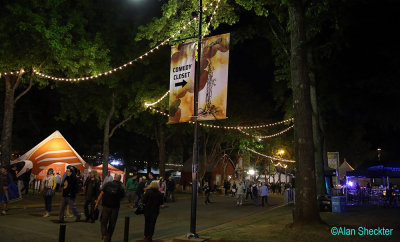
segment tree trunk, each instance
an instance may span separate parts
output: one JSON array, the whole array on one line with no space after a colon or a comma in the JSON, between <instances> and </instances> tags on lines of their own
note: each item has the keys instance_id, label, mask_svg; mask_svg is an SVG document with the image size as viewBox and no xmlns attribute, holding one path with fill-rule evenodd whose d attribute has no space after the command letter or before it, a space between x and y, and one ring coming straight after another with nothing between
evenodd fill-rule
<instances>
[{"instance_id":1,"label":"tree trunk","mask_svg":"<svg viewBox=\"0 0 400 242\"><path fill-rule=\"evenodd\" d=\"M13 76L7 75L5 78L5 89L4 110L3 123L1 139L1 163L5 166L10 164L11 153L12 143L12 132L13 122L14 102L15 104L14 98L15 90L14 85L12 80Z\"/></svg>"},{"instance_id":2,"label":"tree trunk","mask_svg":"<svg viewBox=\"0 0 400 242\"><path fill-rule=\"evenodd\" d=\"M165 133L162 124L159 124L159 130L158 134L159 136L158 140L159 162L160 176L164 178L165 178L165 173L166 155L166 142Z\"/></svg>"},{"instance_id":3,"label":"tree trunk","mask_svg":"<svg viewBox=\"0 0 400 242\"><path fill-rule=\"evenodd\" d=\"M316 87L316 82L315 73L310 69L309 75L310 81L310 95L313 114L312 115L313 138L314 144L315 167L316 185L316 191L318 196L326 194L325 182L324 167L324 163L322 150L323 146L322 141L322 133L320 128L319 117L319 113L317 100ZM310 48L308 51L308 62L310 66L314 66L312 54Z\"/></svg>"},{"instance_id":4,"label":"tree trunk","mask_svg":"<svg viewBox=\"0 0 400 242\"><path fill-rule=\"evenodd\" d=\"M306 36L306 32L304 24L304 11L302 1L294 0L289 0L288 5L291 40L291 54L290 65L293 94L295 128L294 127L296 166L296 202L294 224L297 225L319 223L320 219L317 203L316 196L315 169L313 136L312 127L312 110L310 98L310 86L307 65L307 54L305 46Z\"/></svg>"},{"instance_id":5,"label":"tree trunk","mask_svg":"<svg viewBox=\"0 0 400 242\"><path fill-rule=\"evenodd\" d=\"M103 181L107 174L108 170L109 152L109 143L110 135L109 137L110 125L110 120L107 119L104 126L104 130L103 145L103 153L102 157L103 171L102 170L103 177Z\"/></svg>"}]
</instances>

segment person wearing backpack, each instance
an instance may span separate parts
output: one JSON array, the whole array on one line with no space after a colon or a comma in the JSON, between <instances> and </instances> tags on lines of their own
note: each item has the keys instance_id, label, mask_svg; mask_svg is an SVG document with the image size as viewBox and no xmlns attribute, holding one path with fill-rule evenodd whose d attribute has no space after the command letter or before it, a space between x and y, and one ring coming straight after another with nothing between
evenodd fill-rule
<instances>
[{"instance_id":1,"label":"person wearing backpack","mask_svg":"<svg viewBox=\"0 0 400 242\"><path fill-rule=\"evenodd\" d=\"M114 231L118 216L120 205L120 201L125 195L125 191L121 182L121 174L115 174L113 182L105 183L100 194L96 202L95 208L96 210L101 199L102 201L103 209L101 215L101 224L102 242L107 242L111 241L111 238Z\"/></svg>"},{"instance_id":2,"label":"person wearing backpack","mask_svg":"<svg viewBox=\"0 0 400 242\"><path fill-rule=\"evenodd\" d=\"M129 178L125 186L126 191L130 208L132 208L137 207L136 194L137 188L138 186L137 175L132 176L134 177Z\"/></svg>"}]
</instances>

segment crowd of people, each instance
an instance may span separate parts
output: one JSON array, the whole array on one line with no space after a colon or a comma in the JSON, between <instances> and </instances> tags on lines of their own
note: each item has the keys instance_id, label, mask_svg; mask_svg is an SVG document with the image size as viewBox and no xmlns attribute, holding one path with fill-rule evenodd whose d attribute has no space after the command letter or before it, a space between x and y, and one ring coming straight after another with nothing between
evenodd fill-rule
<instances>
[{"instance_id":1,"label":"crowd of people","mask_svg":"<svg viewBox=\"0 0 400 242\"><path fill-rule=\"evenodd\" d=\"M273 183L268 183L259 181L243 180L245 181L239 180L233 180L229 181L225 180L223 184L225 195L227 196L231 195L232 197L236 197L236 206L242 206L244 201L250 199L255 206L259 205L261 201L261 206L268 205L268 197L269 193L279 194L283 194L285 189L291 188L291 185L288 183L283 183L279 182Z\"/></svg>"},{"instance_id":2,"label":"crowd of people","mask_svg":"<svg viewBox=\"0 0 400 242\"><path fill-rule=\"evenodd\" d=\"M72 166L68 166L63 178L58 172L56 175L51 167L47 172L46 176L40 181L40 192L43 196L44 202L44 212L43 217L49 217L52 210L52 204L56 191L61 194L60 208L58 217L59 223L64 223L66 218L74 217L69 212L71 209L77 223L83 219L75 202L77 195L82 194L84 197L84 202L83 209L85 217L85 222L94 223L100 217L100 225L102 241L110 241L115 229L122 197L127 197L128 203L128 207L134 211L144 205L143 212L145 218L144 235L144 239L151 242L160 208L166 203L175 201L175 194L176 184L172 176L165 179L150 173L145 176L136 174L126 180L124 185L121 181L121 175L116 173L113 177L109 172L102 181L95 170L91 170L85 180L78 170ZM242 206L245 201L249 199L253 205L269 206L268 198L270 193L282 193L284 189L289 187L289 184L279 183L268 183L246 180L234 180L232 181L225 181L223 185L226 194L235 197L235 206ZM7 208L7 189L10 189L12 183L16 181L11 172L4 168L0 169L0 201L2 208L2 214L6 214ZM201 190L204 194L204 202L206 205L210 203L210 195L215 189L211 188L208 182L204 182L204 185ZM102 205L101 216L99 209L100 204Z\"/></svg>"}]
</instances>

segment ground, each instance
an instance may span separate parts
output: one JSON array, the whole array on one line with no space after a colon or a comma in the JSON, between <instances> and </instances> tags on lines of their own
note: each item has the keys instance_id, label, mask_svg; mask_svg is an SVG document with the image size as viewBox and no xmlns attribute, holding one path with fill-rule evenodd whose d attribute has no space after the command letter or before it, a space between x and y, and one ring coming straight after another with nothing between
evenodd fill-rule
<instances>
[{"instance_id":1,"label":"ground","mask_svg":"<svg viewBox=\"0 0 400 242\"><path fill-rule=\"evenodd\" d=\"M325 212L320 215L328 225L291 229L293 205L283 205L283 195L271 195L270 200L272 206L266 207L254 206L249 201L240 207L235 206L235 198L219 195L212 195L211 199L212 203L206 206L203 202L204 197L200 196L198 201L197 220L197 231L202 238L211 238L211 241L324 241L342 240L349 241L371 239L393 241L400 241L400 231L398 219L400 214L400 208L362 208L350 209L345 213L335 213ZM56 223L58 210L59 193L54 199L54 208L50 217L46 218L41 217L43 210L43 203L40 195L30 195L21 201L11 204L8 216L0 216L0 241L58 241L60 223ZM189 232L190 224L190 194L179 194L176 203L168 203L166 208L162 208L156 226L155 239L171 241L175 238L183 238L185 234ZM123 241L125 216L129 216L130 222L129 241L139 240L143 237L144 219L143 215L135 215L124 200L121 206L113 241ZM100 226L98 221L94 224L82 222L74 222L75 218L66 218L66 241L100 241ZM356 229L360 226L371 228L385 227L394 229L392 236L333 236L330 231L332 227L343 227ZM78 197L77 202L79 211L83 212L83 197Z\"/></svg>"}]
</instances>

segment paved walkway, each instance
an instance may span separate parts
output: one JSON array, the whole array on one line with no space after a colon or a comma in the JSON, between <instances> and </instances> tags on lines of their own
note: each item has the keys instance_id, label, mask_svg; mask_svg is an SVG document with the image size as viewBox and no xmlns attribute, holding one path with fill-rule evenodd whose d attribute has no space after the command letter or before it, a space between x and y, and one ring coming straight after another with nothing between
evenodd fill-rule
<instances>
[{"instance_id":1,"label":"paved walkway","mask_svg":"<svg viewBox=\"0 0 400 242\"><path fill-rule=\"evenodd\" d=\"M23 207L19 201L18 205L11 204L8 216L0 216L0 241L58 241L58 236L60 224L57 223L58 205L54 206L53 211L50 217L46 218L41 217L44 208L39 208L33 203L29 205L26 209L12 209L12 207ZM235 199L231 197L218 195L215 195L210 198L213 203L206 205L203 202L204 197L200 196L198 200L197 219L197 226L196 230L200 232L219 225L265 211L274 207L281 205L283 201L283 197L279 195L271 195L269 200L272 206L268 207L255 206L249 201L240 207L235 206ZM165 240L185 235L190 229L190 199L185 198L173 203L168 203L166 208L161 209L157 222L154 238L160 240ZM123 241L124 235L124 226L125 216L130 216L130 232L129 237L131 241L137 240L143 238L144 223L144 219L143 215L135 215L132 209L127 208L127 202L123 201L121 207L115 231L113 237L113 241ZM94 224L82 222L74 222L76 218L66 218L66 241L100 241L100 225L98 221ZM83 213L83 207L81 204L78 208ZM57 196L54 202L56 203L58 198Z\"/></svg>"}]
</instances>

